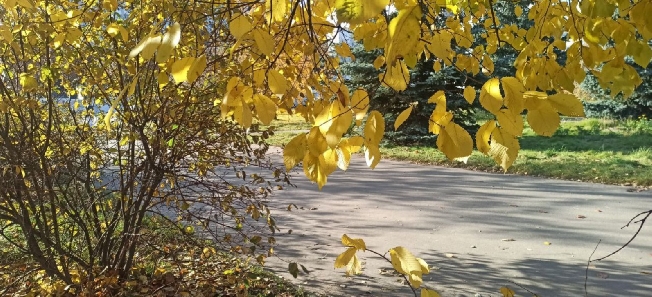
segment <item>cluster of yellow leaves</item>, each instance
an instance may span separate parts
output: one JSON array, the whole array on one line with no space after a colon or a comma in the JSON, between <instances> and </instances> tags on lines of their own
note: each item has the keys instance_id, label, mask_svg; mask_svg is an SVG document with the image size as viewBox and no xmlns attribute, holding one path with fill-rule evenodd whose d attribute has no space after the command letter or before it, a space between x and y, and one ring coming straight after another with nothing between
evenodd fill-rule
<instances>
[{"instance_id":1,"label":"cluster of yellow leaves","mask_svg":"<svg viewBox=\"0 0 652 297\"><path fill-rule=\"evenodd\" d=\"M299 162L303 161L303 168L306 176L317 183L320 189L327 182L327 176L338 168L347 170L352 154L361 150L363 145L368 166L374 169L380 160L380 143L384 134L385 124L382 115L377 111L370 112L364 125L364 136L355 136L344 138L344 134L353 124L360 125L368 110L369 95L363 90L357 90L350 96L344 92L339 93L343 100L335 100L321 110L314 120L314 126L308 133L297 135L286 146L284 153L284 160L287 171L296 166ZM341 104L344 101L346 105Z\"/></svg>"},{"instance_id":2,"label":"cluster of yellow leaves","mask_svg":"<svg viewBox=\"0 0 652 297\"><path fill-rule=\"evenodd\" d=\"M28 13L35 20L24 26L10 21L0 23L0 47L17 49L19 37L28 44L37 44L42 35L57 50L88 45L111 43L107 58L119 61L127 69L126 80L113 80L109 71L93 70L83 83L97 86L112 103L103 125L111 126L110 119L119 103L136 95L141 84L154 78L160 89L165 88L179 97L188 86L211 86L213 105L219 107L222 119L231 119L247 128L257 121L268 125L278 111L299 114L315 127L309 132L296 137L285 147L284 160L288 170L302 162L305 174L322 188L330 174L338 168L347 170L351 154L363 149L368 166L375 168L381 157L379 146L385 127L383 116L376 111L368 112L369 96L365 90L349 91L339 70L340 59L355 59L348 43L332 44L337 32L346 29L368 50L383 50L372 65L380 71L379 82L397 92L410 87L410 71L422 58L435 60L433 71L439 71L445 66L453 66L463 73L492 75L494 68L492 57L500 47L512 47L519 53L515 63L516 71L512 77L492 78L478 92L469 85L461 92L470 104L476 99L496 118L484 125L474 139L455 121L453 113L447 109L444 92L435 92L428 102L436 104L428 123L429 131L438 135L437 146L450 160L464 160L470 156L474 145L482 152L491 156L506 170L515 161L519 149L518 138L522 133L524 112L530 125L539 135L551 136L559 125L560 116L582 116L581 104L571 93L589 69L614 94L630 95L641 82L639 75L625 60L629 56L640 66L647 67L652 56L648 42L652 37L652 24L646 15L652 12L650 1L545 0L535 1L528 7L515 7L516 16L526 13L533 26L526 28L504 23L493 14L491 1L435 0L427 1L405 0L319 0L306 2L285 0L239 1L217 7L196 2L205 9L215 9L214 14L181 13L177 3L144 2L137 5L110 0L86 10L72 3L48 4L24 0L0 0L7 11L7 17L17 19ZM15 75L24 91L36 90L47 79L36 68L28 68ZM398 129L413 112L413 105L399 115L393 128ZM364 124L363 135L345 136L351 126ZM558 62L561 51L566 53L566 62ZM114 13L125 15L124 19L113 17ZM144 65L155 66L153 73ZM3 102L0 110L9 109ZM483 33L474 35L474 29Z\"/></svg>"},{"instance_id":3,"label":"cluster of yellow leaves","mask_svg":"<svg viewBox=\"0 0 652 297\"><path fill-rule=\"evenodd\" d=\"M526 91L520 81L513 77L505 77L500 80L492 78L483 85L479 98L480 103L484 108L495 116L496 120L487 121L478 131L476 137L476 146L479 151L492 157L506 171L516 159L520 147L517 137L521 136L524 125L521 113L526 109L528 123L537 134L545 136L552 136L559 126L560 122L559 112L563 115L580 117L584 116L583 105L574 95L562 93L548 96L545 92L535 91Z\"/></svg>"},{"instance_id":4,"label":"cluster of yellow leaves","mask_svg":"<svg viewBox=\"0 0 652 297\"><path fill-rule=\"evenodd\" d=\"M430 272L429 266L423 259L415 257L412 253L405 248L399 246L389 250L391 264L396 271L406 276L412 288L417 288L421 287L423 280L422 276ZM346 275L356 275L362 273L361 263L356 254L357 251L367 251L366 243L361 239L351 239L348 235L344 234L341 240L343 245L349 248L338 256L335 261L334 268L346 268ZM421 296L426 297L437 297L440 295L435 291L423 287L421 291Z\"/></svg>"}]
</instances>

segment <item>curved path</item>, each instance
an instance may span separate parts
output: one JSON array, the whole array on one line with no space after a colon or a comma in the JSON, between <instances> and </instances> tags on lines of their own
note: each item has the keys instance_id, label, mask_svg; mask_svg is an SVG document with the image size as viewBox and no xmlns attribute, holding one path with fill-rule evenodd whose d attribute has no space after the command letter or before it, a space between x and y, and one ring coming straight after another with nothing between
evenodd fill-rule
<instances>
[{"instance_id":1,"label":"curved path","mask_svg":"<svg viewBox=\"0 0 652 297\"><path fill-rule=\"evenodd\" d=\"M424 278L425 284L437 290L444 296L501 296L497 289L506 284L520 296L532 296L510 282L514 282L541 296L584 296L585 271L588 258L600 239L594 258L606 255L627 241L639 226L620 229L635 214L652 208L652 191L630 192L624 187L479 172L383 160L374 171L366 167L363 158L355 155L347 172L337 171L329 177L328 183L321 192L298 171L293 181L297 187L277 192L273 202L277 223L283 230L277 237L276 254L284 260L302 263L311 273L301 275L294 281L310 290L332 296L412 296L411 291L400 282L400 278L387 272L392 266L368 253L359 253L363 266L363 275L345 278L344 269L333 269L334 258L344 250L339 240L344 232L353 238L363 238L369 248L383 253L393 246L403 245L434 268ZM589 268L587 285L589 296L649 296L652 291L652 219L637 239L621 252L601 262L593 262ZM287 270L287 263L271 256L266 266L283 276L292 279ZM288 204L296 204L300 209L286 210Z\"/></svg>"}]
</instances>

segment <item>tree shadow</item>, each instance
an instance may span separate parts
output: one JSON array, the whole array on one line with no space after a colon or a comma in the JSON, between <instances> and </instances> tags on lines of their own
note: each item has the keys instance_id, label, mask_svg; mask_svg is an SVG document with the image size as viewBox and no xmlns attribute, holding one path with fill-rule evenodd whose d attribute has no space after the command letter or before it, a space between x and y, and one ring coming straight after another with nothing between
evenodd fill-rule
<instances>
[{"instance_id":1,"label":"tree shadow","mask_svg":"<svg viewBox=\"0 0 652 297\"><path fill-rule=\"evenodd\" d=\"M598 241L603 240L594 257L606 255L627 241L636 229L620 229L632 216L645 209L652 200L651 192L630 193L623 187L563 181L510 175L473 172L459 169L417 165L384 160L375 170L367 169L362 159L354 158L347 172L338 171L329 177L329 183L321 190L299 175L293 180L297 187L278 192L270 202L282 232L276 235L278 245L275 249L279 259L269 259L269 268L287 277L287 261L298 261L314 273L298 278L298 283L333 296L407 296L412 293L401 281L399 277L380 273L381 269L388 269L392 265L368 253L358 252L364 264L363 275L350 278L344 277L344 269L334 269L335 258L346 249L340 243L341 234L364 239L370 249L382 253L395 246L403 246L436 267L425 279L427 284L449 296L472 296L476 293L497 294L500 287L506 284L522 295L526 292L508 281L513 281L543 296L573 296L583 294L584 271L588 258ZM644 236L645 231L626 249L615 256L599 263L589 270L588 292L594 296L617 295L643 296L642 292L652 290L651 277L640 272L650 271L652 238ZM289 203L303 208L286 211Z\"/></svg>"}]
</instances>

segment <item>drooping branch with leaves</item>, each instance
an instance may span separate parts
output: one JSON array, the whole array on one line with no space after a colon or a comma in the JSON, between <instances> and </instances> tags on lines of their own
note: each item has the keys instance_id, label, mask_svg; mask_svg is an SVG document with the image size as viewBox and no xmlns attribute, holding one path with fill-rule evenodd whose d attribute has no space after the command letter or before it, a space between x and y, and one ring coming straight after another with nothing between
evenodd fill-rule
<instances>
[{"instance_id":1,"label":"drooping branch with leaves","mask_svg":"<svg viewBox=\"0 0 652 297\"><path fill-rule=\"evenodd\" d=\"M445 94L435 91L427 102L435 105L427 122L430 132L438 135L436 145L451 160L468 157L475 146L507 170L517 157L524 123L523 114L535 132L550 137L559 126L560 116L583 116L582 104L571 92L589 71L614 94L630 95L641 82L638 72L624 60L629 58L646 68L652 56L650 46L652 1L544 0L513 6L517 17L527 10L528 27L502 21L495 5L508 0L446 0L424 1L409 0L227 1L122 1L0 0L0 167L0 226L18 228L24 239L14 244L34 258L49 275L74 284L81 269L88 278L103 269L114 269L123 280L132 266L143 218L155 211L173 219L185 230L189 221L214 231L226 243L239 233L246 244L259 245L262 238L244 233L243 225L257 219L273 233L275 223L262 199L272 191L272 183L246 169L251 163L267 168L274 182L286 182L285 171L263 165L266 131L257 131L258 124L269 124L278 112L298 113L314 126L288 143L282 152L287 171L301 163L305 174L321 188L336 169L346 170L352 154L362 150L371 169L381 161L380 143L386 130L382 113L370 109L369 89L348 90L339 65L343 58L354 58L349 46L337 42L345 34L350 35L368 51L379 50L373 64L380 71L378 82L399 93L412 87L409 72L419 61L430 60L434 73L451 66L467 78L482 73L490 78L479 88L464 86L464 98L470 102L478 101L493 117L472 137L450 112ZM492 56L503 47L517 52L513 75L496 77ZM396 130L412 111L408 106L395 125ZM362 126L360 134L348 134L352 125ZM254 252L255 248L236 244L236 250ZM197 215L200 204L211 209L205 215Z\"/></svg>"}]
</instances>

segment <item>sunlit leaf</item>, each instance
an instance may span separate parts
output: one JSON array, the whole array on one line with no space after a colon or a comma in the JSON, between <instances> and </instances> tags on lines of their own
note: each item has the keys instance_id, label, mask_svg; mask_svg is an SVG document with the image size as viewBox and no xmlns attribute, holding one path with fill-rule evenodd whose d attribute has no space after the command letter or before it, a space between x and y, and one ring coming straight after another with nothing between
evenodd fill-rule
<instances>
[{"instance_id":1,"label":"sunlit leaf","mask_svg":"<svg viewBox=\"0 0 652 297\"><path fill-rule=\"evenodd\" d=\"M287 171L293 168L303 159L307 152L307 136L302 133L293 138L284 148L283 153L284 163Z\"/></svg>"},{"instance_id":2,"label":"sunlit leaf","mask_svg":"<svg viewBox=\"0 0 652 297\"><path fill-rule=\"evenodd\" d=\"M345 246L349 246L354 247L358 250L366 251L366 246L364 241L360 238L356 239L351 239L348 235L344 234L341 240L343 245Z\"/></svg>"},{"instance_id":3,"label":"sunlit leaf","mask_svg":"<svg viewBox=\"0 0 652 297\"><path fill-rule=\"evenodd\" d=\"M471 86L467 86L464 90L463 95L466 101L470 104L472 104L474 101L476 96L476 92L474 88Z\"/></svg>"},{"instance_id":4,"label":"sunlit leaf","mask_svg":"<svg viewBox=\"0 0 652 297\"><path fill-rule=\"evenodd\" d=\"M288 88L287 81L283 75L276 70L272 69L267 73L268 85L271 91L275 94L281 95L285 94Z\"/></svg>"},{"instance_id":5,"label":"sunlit leaf","mask_svg":"<svg viewBox=\"0 0 652 297\"><path fill-rule=\"evenodd\" d=\"M399 114L396 119L394 125L395 131L405 122L411 113L414 106L412 105L410 105L410 106Z\"/></svg>"}]
</instances>

